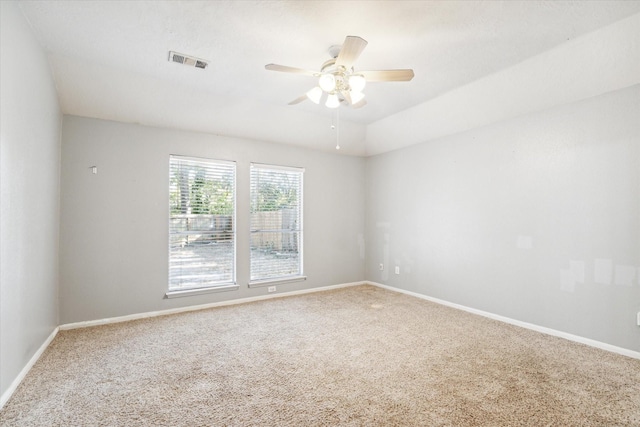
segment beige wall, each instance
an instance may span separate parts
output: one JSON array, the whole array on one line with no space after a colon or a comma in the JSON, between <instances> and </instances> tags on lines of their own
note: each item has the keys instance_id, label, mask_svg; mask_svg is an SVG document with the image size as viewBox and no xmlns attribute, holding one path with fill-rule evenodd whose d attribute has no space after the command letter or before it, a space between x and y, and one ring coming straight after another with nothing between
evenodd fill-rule
<instances>
[{"instance_id":1,"label":"beige wall","mask_svg":"<svg viewBox=\"0 0 640 427\"><path fill-rule=\"evenodd\" d=\"M304 167L304 271L307 281L278 285L278 291L288 291L364 280L363 234L364 230L364 159L308 150L290 146L76 117L65 115L62 134L61 263L61 323L84 321L266 294L267 288L248 288L249 276L249 174L251 162ZM169 154L235 161L237 169L237 280L240 290L164 300L168 284L168 214ZM98 166L98 172L95 176L88 168Z\"/></svg>"},{"instance_id":2,"label":"beige wall","mask_svg":"<svg viewBox=\"0 0 640 427\"><path fill-rule=\"evenodd\" d=\"M47 60L15 2L1 1L0 6L1 30L0 43L0 210L0 396L5 393L24 367L49 336L58 324L58 256L60 141L61 115Z\"/></svg>"},{"instance_id":3,"label":"beige wall","mask_svg":"<svg viewBox=\"0 0 640 427\"><path fill-rule=\"evenodd\" d=\"M367 279L507 317L640 352L640 328L636 324L636 313L640 311L640 119L640 84L622 90L373 157L367 159ZM400 275L394 274L394 266L400 266ZM386 268L380 272L378 263L384 263Z\"/></svg>"}]
</instances>

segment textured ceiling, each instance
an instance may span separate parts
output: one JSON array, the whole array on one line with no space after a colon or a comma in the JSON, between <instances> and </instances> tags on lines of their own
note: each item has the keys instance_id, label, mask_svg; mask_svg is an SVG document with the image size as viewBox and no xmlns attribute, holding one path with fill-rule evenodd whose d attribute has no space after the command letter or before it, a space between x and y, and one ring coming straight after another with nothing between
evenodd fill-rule
<instances>
[{"instance_id":1,"label":"textured ceiling","mask_svg":"<svg viewBox=\"0 0 640 427\"><path fill-rule=\"evenodd\" d=\"M273 63L315 70L328 58L328 46L341 43L346 35L357 35L369 41L368 46L355 64L356 69L414 68L415 78L410 82L369 83L364 90L369 104L360 109L340 108L340 117L347 155L366 153L366 126L509 67L640 11L640 1L463 1L343 1L92 1L20 1L21 8L49 56L63 113L310 146L321 149L332 147L330 126L332 110L307 102L292 107L286 104L316 85L313 77L265 71L264 64ZM206 70L185 67L167 61L169 49L212 61Z\"/></svg>"}]
</instances>

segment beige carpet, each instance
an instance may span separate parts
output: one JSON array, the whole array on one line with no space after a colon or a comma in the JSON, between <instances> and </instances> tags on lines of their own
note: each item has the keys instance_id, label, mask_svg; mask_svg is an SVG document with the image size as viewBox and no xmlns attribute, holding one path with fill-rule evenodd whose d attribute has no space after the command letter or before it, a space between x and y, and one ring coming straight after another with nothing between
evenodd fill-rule
<instances>
[{"instance_id":1,"label":"beige carpet","mask_svg":"<svg viewBox=\"0 0 640 427\"><path fill-rule=\"evenodd\" d=\"M60 332L0 414L0 426L126 426L149 425L178 426L413 426L590 426L640 425L640 361L505 324L371 286L356 287L91 328Z\"/></svg>"}]
</instances>

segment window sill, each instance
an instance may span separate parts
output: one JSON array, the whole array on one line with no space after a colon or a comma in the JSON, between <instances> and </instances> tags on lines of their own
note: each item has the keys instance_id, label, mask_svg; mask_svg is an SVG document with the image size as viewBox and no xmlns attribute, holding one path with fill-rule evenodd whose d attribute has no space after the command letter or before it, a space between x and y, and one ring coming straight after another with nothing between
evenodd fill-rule
<instances>
[{"instance_id":1,"label":"window sill","mask_svg":"<svg viewBox=\"0 0 640 427\"><path fill-rule=\"evenodd\" d=\"M193 296L203 294L238 290L240 285L234 284L230 284L228 285L219 286L213 287L201 288L197 288L181 290L175 290L169 291L165 293L165 299L175 298L180 297Z\"/></svg>"},{"instance_id":2,"label":"window sill","mask_svg":"<svg viewBox=\"0 0 640 427\"><path fill-rule=\"evenodd\" d=\"M293 276L291 277L287 277L272 279L257 281L252 281L248 283L248 288L254 288L268 286L276 284L281 284L293 282L305 281L307 277L305 276Z\"/></svg>"}]
</instances>

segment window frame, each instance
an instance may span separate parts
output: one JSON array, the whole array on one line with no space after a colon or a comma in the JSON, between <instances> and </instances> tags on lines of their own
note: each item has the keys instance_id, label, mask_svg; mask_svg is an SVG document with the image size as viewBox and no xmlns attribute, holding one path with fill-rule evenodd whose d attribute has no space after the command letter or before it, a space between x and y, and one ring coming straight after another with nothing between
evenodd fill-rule
<instances>
[{"instance_id":1,"label":"window frame","mask_svg":"<svg viewBox=\"0 0 640 427\"><path fill-rule=\"evenodd\" d=\"M170 154L169 156L168 219L167 225L168 237L168 264L167 291L164 298L171 298L218 292L238 290L239 286L237 283L237 182L237 161L187 156L174 154ZM172 215L171 210L171 176L174 159L217 165L232 166L232 212L231 216L232 228L231 232L232 240L232 248L231 279L212 283L206 286L188 287L180 289L171 287L171 239L172 235L171 226Z\"/></svg>"},{"instance_id":2,"label":"window frame","mask_svg":"<svg viewBox=\"0 0 640 427\"><path fill-rule=\"evenodd\" d=\"M303 281L307 278L304 274L304 178L305 168L301 167L286 166L253 162L250 162L249 190L249 278L248 287L250 288L267 286L282 283L287 283ZM251 206L253 199L253 173L254 169L260 169L276 171L286 171L299 173L299 185L298 206L299 214L298 219L299 225L297 229L298 237L298 255L299 259L298 266L298 273L291 275L269 277L264 279L252 280L253 257L251 252L252 242L252 236L262 231L252 229Z\"/></svg>"}]
</instances>

